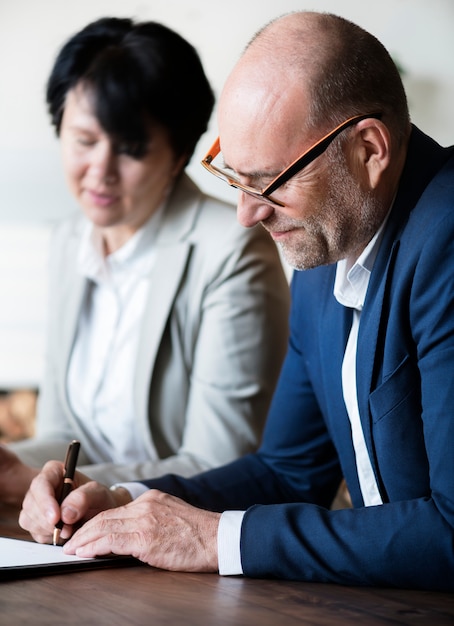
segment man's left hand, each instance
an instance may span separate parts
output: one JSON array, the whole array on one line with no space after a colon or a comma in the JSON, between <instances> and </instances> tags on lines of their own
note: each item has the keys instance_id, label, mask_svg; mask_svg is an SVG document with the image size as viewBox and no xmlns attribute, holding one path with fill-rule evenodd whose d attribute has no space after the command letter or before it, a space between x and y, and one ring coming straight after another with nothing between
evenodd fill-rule
<instances>
[{"instance_id":1,"label":"man's left hand","mask_svg":"<svg viewBox=\"0 0 454 626\"><path fill-rule=\"evenodd\" d=\"M64 547L66 553L86 557L92 557L110 554L123 555L130 555L154 567L175 571L218 572L217 543L217 532L220 514L198 509L175 497L156 490L150 490L125 506L103 511L87 522L77 531Z\"/></svg>"}]
</instances>

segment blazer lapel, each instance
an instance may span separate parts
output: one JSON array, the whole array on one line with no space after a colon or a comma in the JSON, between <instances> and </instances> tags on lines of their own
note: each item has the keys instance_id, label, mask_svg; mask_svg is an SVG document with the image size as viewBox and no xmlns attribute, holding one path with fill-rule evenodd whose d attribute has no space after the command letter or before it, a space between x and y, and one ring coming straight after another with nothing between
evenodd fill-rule
<instances>
[{"instance_id":1,"label":"blazer lapel","mask_svg":"<svg viewBox=\"0 0 454 626\"><path fill-rule=\"evenodd\" d=\"M372 272L365 304L362 312L358 337L356 367L358 405L364 437L373 469L378 481L380 476L377 466L372 435L372 420L369 405L369 397L376 385L379 377L379 372L376 368L382 365L381 345L380 328L383 312L384 303L387 290L388 278L392 273L392 268L398 248L398 242L394 242L390 251L380 255L379 266L375 266ZM386 261L385 268L380 267L382 261Z\"/></svg>"},{"instance_id":2,"label":"blazer lapel","mask_svg":"<svg viewBox=\"0 0 454 626\"><path fill-rule=\"evenodd\" d=\"M328 390L332 390L332 397L343 397L341 371L343 358L352 322L352 310L343 306L336 301L331 288L327 297L328 304L325 308L324 312L319 316L319 335L321 339L321 356L320 363L323 364L322 369L322 374L324 377L324 388ZM329 367L325 366L329 362Z\"/></svg>"},{"instance_id":3,"label":"blazer lapel","mask_svg":"<svg viewBox=\"0 0 454 626\"><path fill-rule=\"evenodd\" d=\"M352 323L352 310L338 303L332 292L333 284L326 295L328 303L319 321L319 335L321 343L321 373L323 377L324 400L330 405L326 412L329 422L331 435L338 450L350 450L350 454L342 454L342 468L345 476L349 476L349 485L352 495L360 492L359 483L353 483L355 476L357 478L350 423L343 398L341 370L346 346Z\"/></svg>"},{"instance_id":4,"label":"blazer lapel","mask_svg":"<svg viewBox=\"0 0 454 626\"><path fill-rule=\"evenodd\" d=\"M183 175L177 184L168 202L156 243L157 255L150 276L150 288L141 333L135 378L137 406L138 414L147 419L148 399L151 379L158 351L174 301L185 272L192 247L189 236L193 228L200 207L201 193L187 176Z\"/></svg>"}]
</instances>

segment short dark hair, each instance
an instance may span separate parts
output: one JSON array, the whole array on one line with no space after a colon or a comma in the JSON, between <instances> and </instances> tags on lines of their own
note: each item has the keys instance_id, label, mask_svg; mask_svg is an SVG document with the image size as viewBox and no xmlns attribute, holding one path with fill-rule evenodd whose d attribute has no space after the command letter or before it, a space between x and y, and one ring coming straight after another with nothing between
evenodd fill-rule
<instances>
[{"instance_id":1,"label":"short dark hair","mask_svg":"<svg viewBox=\"0 0 454 626\"><path fill-rule=\"evenodd\" d=\"M187 155L186 163L190 160L199 139L206 129L214 106L214 96L195 48L177 33L160 23L150 22L134 23L133 19L105 17L91 23L73 36L62 46L47 82L46 99L52 123L59 135L67 92L80 83L86 85L95 96L95 113L104 131L119 141L135 147L133 156L140 158L145 154L150 122L159 124L167 130L171 146L177 156Z\"/></svg>"}]
</instances>

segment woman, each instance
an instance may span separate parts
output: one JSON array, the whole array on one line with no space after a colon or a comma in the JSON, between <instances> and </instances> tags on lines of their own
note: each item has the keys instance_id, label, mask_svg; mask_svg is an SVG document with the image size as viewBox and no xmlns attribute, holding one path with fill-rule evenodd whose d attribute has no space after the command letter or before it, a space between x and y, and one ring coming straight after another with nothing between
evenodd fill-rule
<instances>
[{"instance_id":1,"label":"woman","mask_svg":"<svg viewBox=\"0 0 454 626\"><path fill-rule=\"evenodd\" d=\"M57 226L51 250L49 323L46 372L40 392L36 438L11 446L21 460L7 450L0 451L0 466L3 470L0 488L4 500L21 500L35 469L51 458L63 458L69 439L78 438L82 444L79 465L96 480L130 480L172 472L188 476L243 455L256 448L284 354L287 337L288 285L274 244L263 229L245 230L238 225L233 207L203 194L183 171L205 129L213 107L213 95L194 48L172 30L153 22L135 24L129 19L105 18L90 24L67 42L58 56L48 82L47 100L53 123L60 138L64 169L69 187L83 211ZM5 483L17 485L14 495L5 488Z\"/></svg>"}]
</instances>

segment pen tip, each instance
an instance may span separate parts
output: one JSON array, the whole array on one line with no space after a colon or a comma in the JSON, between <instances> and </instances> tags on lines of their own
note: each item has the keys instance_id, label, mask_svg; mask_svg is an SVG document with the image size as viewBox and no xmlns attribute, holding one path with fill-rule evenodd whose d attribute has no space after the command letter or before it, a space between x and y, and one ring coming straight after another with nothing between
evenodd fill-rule
<instances>
[{"instance_id":1,"label":"pen tip","mask_svg":"<svg viewBox=\"0 0 454 626\"><path fill-rule=\"evenodd\" d=\"M60 529L56 528L55 528L53 532L53 544L54 546L58 545L60 537Z\"/></svg>"}]
</instances>

